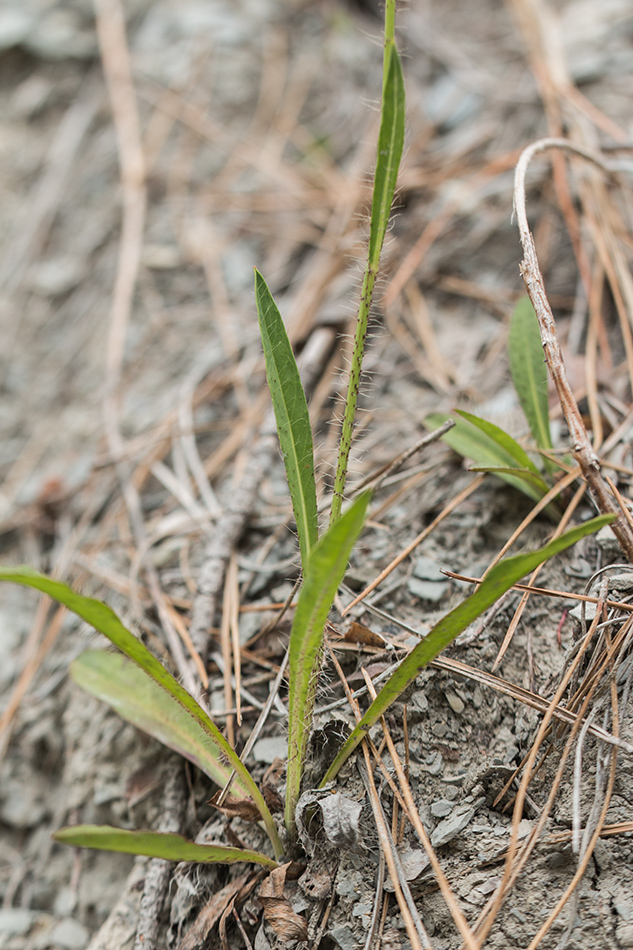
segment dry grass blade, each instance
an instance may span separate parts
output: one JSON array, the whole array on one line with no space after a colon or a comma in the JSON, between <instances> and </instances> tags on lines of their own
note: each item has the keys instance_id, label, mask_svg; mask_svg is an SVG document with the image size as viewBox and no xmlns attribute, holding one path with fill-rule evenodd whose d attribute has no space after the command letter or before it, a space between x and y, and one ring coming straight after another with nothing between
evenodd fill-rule
<instances>
[{"instance_id":1,"label":"dry grass blade","mask_svg":"<svg viewBox=\"0 0 633 950\"><path fill-rule=\"evenodd\" d=\"M622 513L633 530L633 517L629 506L616 486L613 481L608 475L605 478L619 506Z\"/></svg>"},{"instance_id":2,"label":"dry grass blade","mask_svg":"<svg viewBox=\"0 0 633 950\"><path fill-rule=\"evenodd\" d=\"M231 620L232 606L237 580L237 564L234 556L231 556L225 575L223 605L220 632L221 647L223 663L224 695L225 709L230 710L233 706L232 678L233 670L233 658L231 631ZM235 738L234 721L232 716L227 716L226 722L227 738L231 746L235 748ZM236 685L236 697L238 694L237 683Z\"/></svg>"},{"instance_id":3,"label":"dry grass blade","mask_svg":"<svg viewBox=\"0 0 633 950\"><path fill-rule=\"evenodd\" d=\"M600 601L597 597L552 589L536 587L531 585L515 584L512 589L517 590L525 591L529 593L575 600L581 602L596 604ZM443 569L443 573L447 576L462 581L474 584L480 584L484 578L476 578ZM605 606L618 609L624 611L633 612L633 604L622 601L615 601L608 599L605 602Z\"/></svg>"},{"instance_id":4,"label":"dry grass blade","mask_svg":"<svg viewBox=\"0 0 633 950\"><path fill-rule=\"evenodd\" d=\"M399 564L403 562L422 541L430 535L435 528L480 486L486 476L480 474L449 502L435 519L408 545L398 555L369 585L346 606L342 613L343 617L354 607L368 596Z\"/></svg>"},{"instance_id":5,"label":"dry grass blade","mask_svg":"<svg viewBox=\"0 0 633 950\"><path fill-rule=\"evenodd\" d=\"M549 149L563 149L581 157L609 175L610 173L598 155L562 139L551 138L538 141L525 149L516 167L515 180L514 205L524 255L521 270L529 295L539 320L542 341L548 366L556 387L564 416L570 432L573 452L600 512L618 514L612 528L628 561L633 561L633 530L614 505L600 474L599 460L589 441L587 433L567 378L553 315L545 289L533 239L529 229L526 212L525 179L527 168L534 155Z\"/></svg>"},{"instance_id":6,"label":"dry grass blade","mask_svg":"<svg viewBox=\"0 0 633 950\"><path fill-rule=\"evenodd\" d=\"M51 601L45 596L40 602L37 615L34 621L29 646L29 655L0 718L0 761L4 757L10 737L11 725L21 703L28 691L44 659L54 644L61 628L62 623L67 611L63 606L58 607L41 638L40 642L36 644L36 637L43 626Z\"/></svg>"},{"instance_id":7,"label":"dry grass blade","mask_svg":"<svg viewBox=\"0 0 633 950\"><path fill-rule=\"evenodd\" d=\"M534 848L549 815L563 775L564 767L578 733L592 694L588 695L578 711L578 718L573 725L558 765L547 799L537 822L519 852L518 847L518 829L529 784L536 772L535 763L541 744L549 732L554 709L558 706L567 688L586 653L603 613L607 587L603 583L600 593L600 601L594 620L579 645L577 654L564 674L544 716L524 765L524 773L514 803L512 830L502 880L478 919L476 931L481 941L488 934L507 894L513 886Z\"/></svg>"},{"instance_id":8,"label":"dry grass blade","mask_svg":"<svg viewBox=\"0 0 633 950\"><path fill-rule=\"evenodd\" d=\"M504 655L508 648L526 606L529 595L529 592L524 593L512 619L493 665L493 671L498 668ZM570 502L553 534L552 539L559 537L564 531L577 507L580 503L586 491L586 486L581 484ZM531 575L528 586L532 585L545 565L539 565Z\"/></svg>"},{"instance_id":9,"label":"dry grass blade","mask_svg":"<svg viewBox=\"0 0 633 950\"><path fill-rule=\"evenodd\" d=\"M467 922L452 891L422 823L418 812L404 768L383 717L382 722L388 749L395 769L404 803L404 811L415 830L422 844L430 862L441 892L457 928L463 938L465 947L471 950L478 950L481 946ZM376 698L376 692L370 679L366 675L366 682L372 700Z\"/></svg>"},{"instance_id":10,"label":"dry grass blade","mask_svg":"<svg viewBox=\"0 0 633 950\"><path fill-rule=\"evenodd\" d=\"M459 675L480 683L500 693L508 696L544 714L550 709L550 701L525 688L509 682L490 673L479 670L459 661L445 657L440 657L428 664L435 668ZM592 723L588 723L588 731L604 742L614 746L622 748L629 753L633 753L633 745ZM578 721L578 714L568 708L559 705L551 711L553 716L562 723L573 724ZM505 795L506 788L501 796Z\"/></svg>"},{"instance_id":11,"label":"dry grass blade","mask_svg":"<svg viewBox=\"0 0 633 950\"><path fill-rule=\"evenodd\" d=\"M431 944L414 902L403 871L392 835L389 830L384 812L373 778L369 753L364 743L365 770L358 762L359 770L367 788L384 857L387 864L398 903L412 946L417 950L431 950Z\"/></svg>"},{"instance_id":12,"label":"dry grass blade","mask_svg":"<svg viewBox=\"0 0 633 950\"><path fill-rule=\"evenodd\" d=\"M95 0L100 48L116 130L123 189L123 221L116 280L113 297L108 352L105 416L106 430L109 435L111 451L117 456L117 450L121 448L118 424L117 392L123 359L123 351L140 258L146 206L145 165L141 141L139 116L137 112L130 60L125 31L125 18L120 0Z\"/></svg>"},{"instance_id":13,"label":"dry grass blade","mask_svg":"<svg viewBox=\"0 0 633 950\"><path fill-rule=\"evenodd\" d=\"M608 784L604 794L599 815L588 841L587 828L585 831L582 856L575 874L563 894L550 914L529 945L528 950L536 950L567 902L575 892L585 873L593 855L596 843L604 826L606 816L610 803L615 782L617 761L617 748L612 748ZM614 728L617 734L618 717L617 712L617 686L612 678L610 683L613 711L613 718ZM567 930L567 938L571 932L574 922L573 915Z\"/></svg>"},{"instance_id":14,"label":"dry grass blade","mask_svg":"<svg viewBox=\"0 0 633 950\"><path fill-rule=\"evenodd\" d=\"M380 756L370 740L366 738L361 745L365 763L364 769L359 765L359 770L369 797L381 845L381 853L388 867L400 911L412 946L421 950L431 950L429 939L411 895L409 887L402 869L394 841L389 832L386 819L374 781L368 747L371 746L373 754L395 795L399 794ZM333 652L330 654L357 722L361 716L360 709L352 694L342 669ZM400 798L401 806L405 808L404 801Z\"/></svg>"}]
</instances>

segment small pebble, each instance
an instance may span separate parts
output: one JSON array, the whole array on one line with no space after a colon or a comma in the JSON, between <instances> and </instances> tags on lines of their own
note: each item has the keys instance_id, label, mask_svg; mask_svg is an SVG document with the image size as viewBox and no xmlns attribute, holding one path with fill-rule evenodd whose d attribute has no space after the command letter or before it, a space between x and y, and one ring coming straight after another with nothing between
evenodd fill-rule
<instances>
[{"instance_id":1,"label":"small pebble","mask_svg":"<svg viewBox=\"0 0 633 950\"><path fill-rule=\"evenodd\" d=\"M424 771L433 776L439 775L442 771L444 766L441 754L438 751L427 758L427 764Z\"/></svg>"},{"instance_id":2,"label":"small pebble","mask_svg":"<svg viewBox=\"0 0 633 950\"><path fill-rule=\"evenodd\" d=\"M464 711L465 707L464 703L457 694L451 691L446 691L445 697L449 705L454 712L459 715Z\"/></svg>"},{"instance_id":3,"label":"small pebble","mask_svg":"<svg viewBox=\"0 0 633 950\"><path fill-rule=\"evenodd\" d=\"M78 921L71 918L65 918L55 925L48 936L47 941L51 945L64 950L81 950L88 945L90 935L88 930Z\"/></svg>"},{"instance_id":4,"label":"small pebble","mask_svg":"<svg viewBox=\"0 0 633 950\"><path fill-rule=\"evenodd\" d=\"M253 747L253 756L256 761L262 762L268 764L272 764L276 758L284 758L287 751L287 741L286 737L280 736L269 737L258 740Z\"/></svg>"},{"instance_id":5,"label":"small pebble","mask_svg":"<svg viewBox=\"0 0 633 950\"><path fill-rule=\"evenodd\" d=\"M609 577L609 588L612 590L628 594L633 593L633 571L619 574Z\"/></svg>"},{"instance_id":6,"label":"small pebble","mask_svg":"<svg viewBox=\"0 0 633 950\"><path fill-rule=\"evenodd\" d=\"M422 580L437 582L447 583L446 575L442 574L439 566L437 562L431 558L424 556L418 556L413 562L413 576Z\"/></svg>"},{"instance_id":7,"label":"small pebble","mask_svg":"<svg viewBox=\"0 0 633 950\"><path fill-rule=\"evenodd\" d=\"M453 811L454 804L446 799L440 799L432 804L430 810L434 818L445 818Z\"/></svg>"},{"instance_id":8,"label":"small pebble","mask_svg":"<svg viewBox=\"0 0 633 950\"><path fill-rule=\"evenodd\" d=\"M587 622L591 622L595 618L597 607L597 605L592 603L584 603L586 604L578 603L570 612L570 617L580 622L582 621L582 611L584 605L585 613L585 618Z\"/></svg>"},{"instance_id":9,"label":"small pebble","mask_svg":"<svg viewBox=\"0 0 633 950\"><path fill-rule=\"evenodd\" d=\"M435 603L441 600L448 588L448 583L422 580L412 576L407 582L407 586L410 592L416 597L420 599Z\"/></svg>"},{"instance_id":10,"label":"small pebble","mask_svg":"<svg viewBox=\"0 0 633 950\"><path fill-rule=\"evenodd\" d=\"M29 930L35 918L35 914L31 911L27 909L13 908L5 908L0 910L0 935L2 935L4 946L4 938L26 934Z\"/></svg>"},{"instance_id":11,"label":"small pebble","mask_svg":"<svg viewBox=\"0 0 633 950\"><path fill-rule=\"evenodd\" d=\"M569 859L564 852L556 851L549 855L546 860L546 864L549 869L554 870L559 869L565 866L569 863Z\"/></svg>"}]
</instances>

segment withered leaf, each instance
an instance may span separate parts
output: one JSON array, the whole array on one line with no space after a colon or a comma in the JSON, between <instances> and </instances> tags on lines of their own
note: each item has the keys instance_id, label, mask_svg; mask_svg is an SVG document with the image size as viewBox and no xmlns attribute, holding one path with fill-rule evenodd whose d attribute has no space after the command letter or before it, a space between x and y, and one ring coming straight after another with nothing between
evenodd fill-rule
<instances>
[{"instance_id":1,"label":"withered leaf","mask_svg":"<svg viewBox=\"0 0 633 950\"><path fill-rule=\"evenodd\" d=\"M276 788L269 784L264 783L261 787L262 794L267 805L272 814L281 814L284 810L284 802Z\"/></svg>"},{"instance_id":2,"label":"withered leaf","mask_svg":"<svg viewBox=\"0 0 633 950\"><path fill-rule=\"evenodd\" d=\"M218 930L222 946L222 950L230 950L229 945L227 931L227 919L234 912L235 898L234 896L225 909L220 919Z\"/></svg>"},{"instance_id":3,"label":"withered leaf","mask_svg":"<svg viewBox=\"0 0 633 950\"><path fill-rule=\"evenodd\" d=\"M362 804L347 798L338 792L319 801L323 817L323 827L328 840L337 847L348 847L357 845L359 840L359 821L362 808Z\"/></svg>"},{"instance_id":4,"label":"withered leaf","mask_svg":"<svg viewBox=\"0 0 633 950\"><path fill-rule=\"evenodd\" d=\"M260 820L261 816L254 802L247 800L238 800L228 796L221 806L217 803L222 792L218 792L207 802L229 817L237 817L247 821L254 822Z\"/></svg>"},{"instance_id":5,"label":"withered leaf","mask_svg":"<svg viewBox=\"0 0 633 950\"><path fill-rule=\"evenodd\" d=\"M363 624L356 621L352 621L345 633L343 639L347 642L379 647L385 646L385 639L380 635Z\"/></svg>"},{"instance_id":6,"label":"withered leaf","mask_svg":"<svg viewBox=\"0 0 633 950\"><path fill-rule=\"evenodd\" d=\"M263 907L265 919L280 940L306 940L308 935L306 921L292 909L291 903L284 895L287 874L292 865L292 861L273 870L262 883L258 893L258 897Z\"/></svg>"},{"instance_id":7,"label":"withered leaf","mask_svg":"<svg viewBox=\"0 0 633 950\"><path fill-rule=\"evenodd\" d=\"M197 918L189 929L179 945L178 950L195 950L204 944L208 935L220 918L233 899L252 875L247 874L240 877L230 883L213 895L199 913Z\"/></svg>"}]
</instances>

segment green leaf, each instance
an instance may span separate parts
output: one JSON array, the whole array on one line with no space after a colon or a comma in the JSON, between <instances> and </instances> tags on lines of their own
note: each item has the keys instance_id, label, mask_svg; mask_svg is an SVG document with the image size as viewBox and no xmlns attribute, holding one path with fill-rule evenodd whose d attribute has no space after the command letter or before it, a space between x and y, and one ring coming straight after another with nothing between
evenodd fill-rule
<instances>
[{"instance_id":1,"label":"green leaf","mask_svg":"<svg viewBox=\"0 0 633 950\"><path fill-rule=\"evenodd\" d=\"M477 465L501 470L495 473L504 481L534 500L540 500L549 489L542 479L538 470L527 454L515 440L496 425L464 411L456 411L462 418L441 438L458 454L465 458L472 459ZM443 414L434 413L425 418L425 423L430 430L436 428L450 417ZM513 469L530 472L542 483L528 483L518 474L502 471Z\"/></svg>"},{"instance_id":2,"label":"green leaf","mask_svg":"<svg viewBox=\"0 0 633 950\"><path fill-rule=\"evenodd\" d=\"M265 359L267 376L297 529L304 572L311 550L318 538L318 519L314 469L313 442L307 404L296 363L283 321L265 280L259 272L255 269L255 290L260 329Z\"/></svg>"},{"instance_id":3,"label":"green leaf","mask_svg":"<svg viewBox=\"0 0 633 950\"><path fill-rule=\"evenodd\" d=\"M289 723L287 787L286 802L286 823L289 830L293 829L295 807L298 800L308 735L312 719L317 678L320 667L324 628L334 597L345 573L352 548L362 529L370 496L367 491L327 531L313 550L298 601L290 636L289 649L289 699L288 703Z\"/></svg>"},{"instance_id":4,"label":"green leaf","mask_svg":"<svg viewBox=\"0 0 633 950\"><path fill-rule=\"evenodd\" d=\"M414 680L420 671L455 639L471 623L475 620L526 574L554 555L564 550L582 538L615 520L615 515L605 515L593 519L567 532L544 547L532 553L514 556L501 561L485 577L477 590L438 622L429 633L408 655L388 680L342 747L323 779L322 786L334 778L346 760L366 735L369 729Z\"/></svg>"},{"instance_id":5,"label":"green leaf","mask_svg":"<svg viewBox=\"0 0 633 950\"><path fill-rule=\"evenodd\" d=\"M547 450L552 448L549 420L548 393L548 374L541 339L537 317L528 296L523 296L517 303L511 319L508 340L508 351L511 373L514 385L534 439L539 448ZM546 466L551 471L553 467L549 459L544 459Z\"/></svg>"},{"instance_id":6,"label":"green leaf","mask_svg":"<svg viewBox=\"0 0 633 950\"><path fill-rule=\"evenodd\" d=\"M523 448L507 433L502 429L489 421L463 410L455 410L456 413L485 435L495 444L499 459L505 458L508 467L516 467L532 471L535 475L539 474L538 470Z\"/></svg>"},{"instance_id":7,"label":"green leaf","mask_svg":"<svg viewBox=\"0 0 633 950\"><path fill-rule=\"evenodd\" d=\"M232 770L218 755L218 751L206 728L183 706L136 665L121 654L96 650L85 652L71 664L71 676L79 686L114 709L120 716L192 762L221 787L227 782ZM237 777L232 793L242 799L248 794L243 782Z\"/></svg>"},{"instance_id":8,"label":"green leaf","mask_svg":"<svg viewBox=\"0 0 633 950\"><path fill-rule=\"evenodd\" d=\"M253 862L272 869L278 866L275 861L258 852L245 849L194 843L177 834L123 830L108 826L79 825L64 828L53 834L54 840L72 846L154 857L176 862L187 861L199 863L222 863Z\"/></svg>"},{"instance_id":9,"label":"green leaf","mask_svg":"<svg viewBox=\"0 0 633 950\"><path fill-rule=\"evenodd\" d=\"M401 63L397 50L392 43L385 48L384 78L377 160L374 183L371 215L368 259L370 269L377 271L380 255L387 229L404 142L405 120L405 91Z\"/></svg>"},{"instance_id":10,"label":"green leaf","mask_svg":"<svg viewBox=\"0 0 633 950\"><path fill-rule=\"evenodd\" d=\"M248 771L215 724L197 702L134 635L123 625L115 613L105 604L97 600L80 595L62 582L54 580L27 567L0 568L0 580L21 584L38 590L64 605L101 633L185 708L208 735L218 761L222 763L224 757L238 774L238 797L248 793L255 803L261 815L277 856L281 856L283 849L273 819L260 791Z\"/></svg>"},{"instance_id":11,"label":"green leaf","mask_svg":"<svg viewBox=\"0 0 633 950\"><path fill-rule=\"evenodd\" d=\"M519 478L535 489L540 492L539 497L547 493L549 487L539 475L536 475L531 471L516 468L506 468L491 466L471 466L469 471L478 472L483 472L500 476L509 475L513 478Z\"/></svg>"}]
</instances>

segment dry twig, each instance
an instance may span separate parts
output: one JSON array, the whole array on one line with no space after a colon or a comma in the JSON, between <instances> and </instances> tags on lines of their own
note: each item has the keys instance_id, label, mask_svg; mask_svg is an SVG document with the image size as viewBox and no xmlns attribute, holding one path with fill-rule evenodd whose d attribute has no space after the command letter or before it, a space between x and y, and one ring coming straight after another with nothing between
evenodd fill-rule
<instances>
[{"instance_id":1,"label":"dry twig","mask_svg":"<svg viewBox=\"0 0 633 950\"><path fill-rule=\"evenodd\" d=\"M516 167L515 180L514 205L524 256L520 269L529 295L538 318L545 358L557 391L563 412L571 437L573 454L580 467L598 509L602 514L613 513L617 516L611 527L627 559L633 563L633 530L616 506L601 475L599 459L590 442L566 373L553 315L545 289L533 237L529 229L526 210L525 179L527 168L534 155L553 148L566 150L585 159L610 176L610 173L598 155L562 139L550 138L537 141L524 150Z\"/></svg>"}]
</instances>

